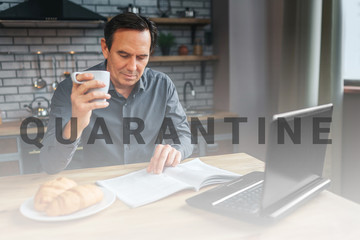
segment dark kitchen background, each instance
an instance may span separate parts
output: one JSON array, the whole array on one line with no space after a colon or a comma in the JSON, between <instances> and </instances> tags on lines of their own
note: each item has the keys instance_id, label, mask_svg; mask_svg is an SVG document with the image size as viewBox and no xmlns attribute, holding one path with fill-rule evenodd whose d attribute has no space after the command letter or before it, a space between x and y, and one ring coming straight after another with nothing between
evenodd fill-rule
<instances>
[{"instance_id":1,"label":"dark kitchen background","mask_svg":"<svg viewBox=\"0 0 360 240\"><path fill-rule=\"evenodd\" d=\"M103 36L102 26L86 26L85 28L75 27L80 24L74 21L73 27L70 23L68 27L48 27L44 26L36 27L20 27L22 26L0 28L0 64L1 68L0 83L0 106L2 121L16 121L31 115L24 107L37 97L41 96L50 100L53 92L52 84L55 80L60 81L64 79L64 72L71 72L77 69L83 70L96 64L103 60L100 45L100 40ZM200 62L152 62L148 65L157 70L167 73L174 82L179 92L181 92L185 82L190 81L195 85L196 95L188 97L188 104L196 108L213 108L213 86L212 63L206 64L204 80L205 84L201 86L201 71ZM74 0L73 2L82 6L105 17L110 17L124 11L118 7L126 8L130 4L141 7L141 14L150 17L159 17L156 0L127 1L107 0ZM159 25L159 31L166 33L171 32L175 37L176 45L171 48L171 55L177 55L178 47L183 44L187 46L191 56L193 49L191 34L191 26L183 25ZM171 1L171 13L168 17L178 17L177 11L182 11L186 8L194 9L198 18L210 18L211 12L211 0L202 0L188 1ZM36 52L40 51L41 76L48 83L44 89L37 89L33 87L33 82L39 78L38 59ZM210 32L210 23L206 26L197 28L195 37L205 43L205 32ZM5 1L0 6L1 11L25 1ZM212 55L212 45L203 44L203 55ZM57 80L55 76L53 62L55 56ZM156 48L154 55L161 55L159 47ZM183 96L179 94L181 101ZM46 106L46 102L41 104Z\"/></svg>"}]
</instances>

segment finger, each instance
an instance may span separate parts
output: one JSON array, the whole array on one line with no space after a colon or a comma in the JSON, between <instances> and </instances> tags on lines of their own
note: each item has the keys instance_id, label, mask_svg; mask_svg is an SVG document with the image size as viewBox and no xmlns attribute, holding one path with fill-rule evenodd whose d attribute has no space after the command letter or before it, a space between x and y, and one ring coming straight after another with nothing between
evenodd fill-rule
<instances>
[{"instance_id":1,"label":"finger","mask_svg":"<svg viewBox=\"0 0 360 240\"><path fill-rule=\"evenodd\" d=\"M90 104L90 108L91 110L105 108L109 106L109 102L105 101L100 101L102 102L93 102L88 104Z\"/></svg>"},{"instance_id":2,"label":"finger","mask_svg":"<svg viewBox=\"0 0 360 240\"><path fill-rule=\"evenodd\" d=\"M167 159L165 163L165 167L166 165L167 167L172 165L175 159L177 152L178 151L174 148L172 148L169 153Z\"/></svg>"},{"instance_id":3,"label":"finger","mask_svg":"<svg viewBox=\"0 0 360 240\"><path fill-rule=\"evenodd\" d=\"M91 80L93 80L94 77L93 74L89 73L85 73L81 74L77 74L76 76L76 80L80 82L81 82L81 84L79 83L73 82L73 91L74 89L76 90L80 88L81 89L85 87L83 86L84 87L80 87L85 83Z\"/></svg>"},{"instance_id":4,"label":"finger","mask_svg":"<svg viewBox=\"0 0 360 240\"><path fill-rule=\"evenodd\" d=\"M94 79L94 75L90 73L83 73L81 74L77 74L76 76L76 80L80 82L87 81Z\"/></svg>"},{"instance_id":5,"label":"finger","mask_svg":"<svg viewBox=\"0 0 360 240\"><path fill-rule=\"evenodd\" d=\"M157 145L154 151L154 153L150 161L150 163L147 169L147 170L149 173L154 172L155 160L159 158L161 152L163 147L164 146L160 144L158 145Z\"/></svg>"},{"instance_id":6,"label":"finger","mask_svg":"<svg viewBox=\"0 0 360 240\"><path fill-rule=\"evenodd\" d=\"M86 94L91 89L102 88L106 86L106 84L100 81L96 80L89 80L91 81L87 81L81 84L73 83L73 87L76 92L77 93L81 95Z\"/></svg>"},{"instance_id":7,"label":"finger","mask_svg":"<svg viewBox=\"0 0 360 240\"><path fill-rule=\"evenodd\" d=\"M72 106L72 116L81 116L92 110L96 109L105 108L109 106L109 102L105 101L83 102L85 101L80 99L76 101L75 101Z\"/></svg>"},{"instance_id":8,"label":"finger","mask_svg":"<svg viewBox=\"0 0 360 240\"><path fill-rule=\"evenodd\" d=\"M171 146L169 145L164 145L164 146L161 150L161 151L160 155L158 159L155 159L155 173L158 174L162 173L164 166L169 154L170 150L171 150Z\"/></svg>"},{"instance_id":9,"label":"finger","mask_svg":"<svg viewBox=\"0 0 360 240\"><path fill-rule=\"evenodd\" d=\"M79 95L77 96L72 94L71 96L72 108L72 115L75 116L83 116L81 115L86 114L90 111L96 109L105 108L109 106L109 102L105 101L90 101L95 99L85 95ZM105 96L100 95L102 99L109 99L111 95L106 94Z\"/></svg>"},{"instance_id":10,"label":"finger","mask_svg":"<svg viewBox=\"0 0 360 240\"><path fill-rule=\"evenodd\" d=\"M93 100L102 99L100 100L105 99L110 99L111 97L111 95L110 94L99 91L91 91L93 92L89 92L84 95L83 96L83 101L86 102L92 102Z\"/></svg>"},{"instance_id":11,"label":"finger","mask_svg":"<svg viewBox=\"0 0 360 240\"><path fill-rule=\"evenodd\" d=\"M92 100L101 99L110 99L112 95L98 91L95 91L84 95L78 95L74 93L71 94L71 98L72 106L79 110L80 111L88 111L94 109L108 106L108 102L107 104L106 101L94 101ZM89 103L94 103L98 102L103 104L91 104Z\"/></svg>"},{"instance_id":12,"label":"finger","mask_svg":"<svg viewBox=\"0 0 360 240\"><path fill-rule=\"evenodd\" d=\"M157 163L160 157L164 147L164 145L160 144L156 146L154 153L150 161L149 167L148 168L148 172L157 173Z\"/></svg>"},{"instance_id":13,"label":"finger","mask_svg":"<svg viewBox=\"0 0 360 240\"><path fill-rule=\"evenodd\" d=\"M175 158L175 159L172 164L171 166L174 167L178 165L181 161L181 156L182 158L181 153L180 151L177 151Z\"/></svg>"},{"instance_id":14,"label":"finger","mask_svg":"<svg viewBox=\"0 0 360 240\"><path fill-rule=\"evenodd\" d=\"M163 168L164 165L168 154L171 149L172 148L168 145L165 145L159 144L155 149L153 156L148 167L148 172L152 172L156 174L158 174L162 172Z\"/></svg>"}]
</instances>

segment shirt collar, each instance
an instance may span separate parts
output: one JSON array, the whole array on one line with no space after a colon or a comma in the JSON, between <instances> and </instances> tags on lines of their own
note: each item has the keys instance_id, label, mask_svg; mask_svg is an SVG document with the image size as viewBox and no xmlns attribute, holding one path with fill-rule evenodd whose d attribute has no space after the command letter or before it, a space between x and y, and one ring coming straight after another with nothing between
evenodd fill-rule
<instances>
[{"instance_id":1,"label":"shirt collar","mask_svg":"<svg viewBox=\"0 0 360 240\"><path fill-rule=\"evenodd\" d=\"M139 90L143 90L145 89L144 80L142 76L139 81L135 84L135 86L134 90L137 92L141 91ZM109 91L112 90L116 91L115 90L115 88L112 82L110 80Z\"/></svg>"},{"instance_id":2,"label":"shirt collar","mask_svg":"<svg viewBox=\"0 0 360 240\"><path fill-rule=\"evenodd\" d=\"M144 72L143 74L138 82L137 81L139 92L141 90L145 90L144 79Z\"/></svg>"},{"instance_id":3,"label":"shirt collar","mask_svg":"<svg viewBox=\"0 0 360 240\"><path fill-rule=\"evenodd\" d=\"M140 79L135 85L135 89L134 87L135 92L139 92L141 90L145 90L145 86L144 81L145 81L144 76L144 72L145 74L146 69L145 69L143 74ZM112 80L111 82L110 80L109 91L111 90L115 90L115 88L112 82ZM105 60L105 70L106 68L107 60L106 62Z\"/></svg>"},{"instance_id":4,"label":"shirt collar","mask_svg":"<svg viewBox=\"0 0 360 240\"><path fill-rule=\"evenodd\" d=\"M110 81L109 90L110 91L111 90L115 90L114 86L112 82L113 81Z\"/></svg>"}]
</instances>

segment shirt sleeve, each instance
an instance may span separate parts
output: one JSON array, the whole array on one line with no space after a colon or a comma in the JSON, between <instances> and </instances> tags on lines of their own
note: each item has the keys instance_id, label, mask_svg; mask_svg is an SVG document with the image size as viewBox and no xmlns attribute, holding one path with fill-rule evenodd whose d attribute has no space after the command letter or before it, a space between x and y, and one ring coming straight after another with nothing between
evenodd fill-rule
<instances>
[{"instance_id":1,"label":"shirt sleeve","mask_svg":"<svg viewBox=\"0 0 360 240\"><path fill-rule=\"evenodd\" d=\"M193 146L191 143L191 134L185 111L184 110L180 102L175 86L168 76L169 85L168 88L167 102L166 111L166 117L171 118L175 128L177 134L179 138L179 144L173 143L168 143L174 148L181 152L182 160L189 157L193 151Z\"/></svg>"},{"instance_id":2,"label":"shirt sleeve","mask_svg":"<svg viewBox=\"0 0 360 240\"><path fill-rule=\"evenodd\" d=\"M42 167L44 171L50 174L54 174L59 172L65 169L72 159L73 156L80 141L80 138L72 143L67 144L63 144L58 141L56 137L56 119L61 120L61 126L57 127L62 131L63 128L70 119L71 117L71 105L70 96L71 92L66 85L70 85L64 80L58 87L53 96L51 102L51 110L50 114L49 121L46 133L42 142L43 146L40 152L40 162Z\"/></svg>"}]
</instances>

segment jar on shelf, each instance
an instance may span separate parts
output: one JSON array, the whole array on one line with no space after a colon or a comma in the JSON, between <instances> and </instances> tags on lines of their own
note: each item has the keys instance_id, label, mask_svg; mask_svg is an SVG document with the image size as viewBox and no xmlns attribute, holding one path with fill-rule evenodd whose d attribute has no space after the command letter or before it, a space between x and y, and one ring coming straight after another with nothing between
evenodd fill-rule
<instances>
[{"instance_id":1,"label":"jar on shelf","mask_svg":"<svg viewBox=\"0 0 360 240\"><path fill-rule=\"evenodd\" d=\"M184 45L179 46L178 51L178 55L182 56L187 55L188 55L188 53L189 51L187 46L183 44Z\"/></svg>"},{"instance_id":2,"label":"jar on shelf","mask_svg":"<svg viewBox=\"0 0 360 240\"><path fill-rule=\"evenodd\" d=\"M202 56L203 54L203 49L201 39L196 39L195 42L195 44L193 48L193 54L197 56Z\"/></svg>"}]
</instances>

